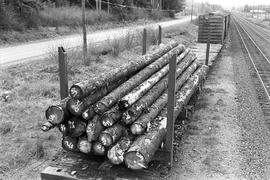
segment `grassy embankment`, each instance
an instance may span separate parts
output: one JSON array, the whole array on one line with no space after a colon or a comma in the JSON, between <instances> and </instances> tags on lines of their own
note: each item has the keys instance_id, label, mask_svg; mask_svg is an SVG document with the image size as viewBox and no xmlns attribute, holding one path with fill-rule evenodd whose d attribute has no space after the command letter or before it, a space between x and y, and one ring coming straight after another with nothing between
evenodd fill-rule
<instances>
[{"instance_id":1,"label":"grassy embankment","mask_svg":"<svg viewBox=\"0 0 270 180\"><path fill-rule=\"evenodd\" d=\"M81 15L82 13L80 8L76 6L67 6L58 8L54 7L46 7L42 10L39 11L36 15L32 17L30 22L27 23L31 25L29 28L26 23L20 23L10 12L4 17L7 19L2 21L9 22L7 25L3 24L7 29L0 30L0 45L19 43L39 39L49 38L53 38L58 36L79 33L81 33ZM137 10L132 13L126 15L123 21L123 17L119 17L119 15L108 13L105 11L98 12L94 10L86 9L86 23L88 32L97 30L104 29L119 27L135 24L143 24L167 18L166 14L162 13L158 11L147 12Z\"/></svg>"},{"instance_id":2,"label":"grassy embankment","mask_svg":"<svg viewBox=\"0 0 270 180\"><path fill-rule=\"evenodd\" d=\"M0 92L8 90L12 92L10 97L7 102L0 102L0 179L2 174L5 178L12 177L11 179L35 179L46 164L46 160L50 160L61 147L61 136L56 128L47 133L41 132L40 126L45 119L44 114L45 109L50 105L59 101L59 84L57 60L57 56L52 54L50 58L41 61L37 61L1 68L0 73ZM93 48L88 51L89 66L83 65L81 51L68 51L68 67L69 85L79 81L97 76L130 61L140 56L141 52L140 39L134 38L130 33L121 41L114 40L109 42L107 46ZM174 39L181 43L188 45L195 42L197 26L188 24L189 25L182 25L165 33L164 42ZM152 44L156 42L156 36L153 32L150 36L148 44ZM148 48L155 48L153 45Z\"/></svg>"}]
</instances>

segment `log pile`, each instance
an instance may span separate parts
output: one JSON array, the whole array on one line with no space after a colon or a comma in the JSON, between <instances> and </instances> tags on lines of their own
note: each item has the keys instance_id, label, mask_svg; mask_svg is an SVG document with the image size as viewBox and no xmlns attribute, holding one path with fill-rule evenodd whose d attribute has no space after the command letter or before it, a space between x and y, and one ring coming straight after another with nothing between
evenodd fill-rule
<instances>
[{"instance_id":1,"label":"log pile","mask_svg":"<svg viewBox=\"0 0 270 180\"><path fill-rule=\"evenodd\" d=\"M140 58L101 76L74 84L70 89L70 96L60 101L58 104L50 106L45 112L47 121L40 127L44 131L48 131L56 126L63 135L62 146L65 150L72 152L88 154L107 157L112 164L117 164L125 163L128 168L135 169L139 169L146 168L166 136L167 112L166 106L168 98L168 75L169 67L168 63L173 56L177 53L176 88L176 103L175 112L177 117L191 97L198 88L201 82L206 76L208 67L199 65L194 54L191 53L189 49L172 41L166 45L162 44L155 50Z\"/></svg>"}]
</instances>

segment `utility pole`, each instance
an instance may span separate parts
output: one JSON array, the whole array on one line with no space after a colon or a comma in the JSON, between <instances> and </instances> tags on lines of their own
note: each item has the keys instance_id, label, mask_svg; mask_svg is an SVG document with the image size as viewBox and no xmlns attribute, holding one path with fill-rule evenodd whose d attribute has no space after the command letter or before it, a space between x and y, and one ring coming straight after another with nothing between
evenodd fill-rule
<instances>
[{"instance_id":1,"label":"utility pole","mask_svg":"<svg viewBox=\"0 0 270 180\"><path fill-rule=\"evenodd\" d=\"M87 59L87 41L86 32L85 17L85 0L82 0L82 21L83 37L83 62L86 63Z\"/></svg>"},{"instance_id":2,"label":"utility pole","mask_svg":"<svg viewBox=\"0 0 270 180\"><path fill-rule=\"evenodd\" d=\"M192 0L191 11L191 23L193 19L193 0Z\"/></svg>"}]
</instances>

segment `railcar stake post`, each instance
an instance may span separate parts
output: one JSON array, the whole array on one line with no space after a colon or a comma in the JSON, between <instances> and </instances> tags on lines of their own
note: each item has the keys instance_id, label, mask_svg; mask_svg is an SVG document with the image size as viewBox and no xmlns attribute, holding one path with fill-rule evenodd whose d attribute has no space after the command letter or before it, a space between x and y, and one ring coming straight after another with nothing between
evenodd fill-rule
<instances>
[{"instance_id":1,"label":"railcar stake post","mask_svg":"<svg viewBox=\"0 0 270 180\"><path fill-rule=\"evenodd\" d=\"M68 86L67 69L67 54L64 48L62 47L58 47L58 54L59 68L60 84L60 93L61 99L63 99L67 97L68 95Z\"/></svg>"},{"instance_id":2,"label":"railcar stake post","mask_svg":"<svg viewBox=\"0 0 270 180\"><path fill-rule=\"evenodd\" d=\"M158 45L162 43L162 28L159 24L158 28L159 26L158 31Z\"/></svg>"},{"instance_id":3,"label":"railcar stake post","mask_svg":"<svg viewBox=\"0 0 270 180\"><path fill-rule=\"evenodd\" d=\"M174 112L175 102L175 94L176 72L176 63L177 55L175 54L170 61L169 64L168 90L168 94L167 113L167 131L165 143L165 148L170 154L168 161L170 167L172 166L173 160L173 149L174 131L174 126L175 116Z\"/></svg>"},{"instance_id":4,"label":"railcar stake post","mask_svg":"<svg viewBox=\"0 0 270 180\"><path fill-rule=\"evenodd\" d=\"M145 55L146 53L147 39L147 31L145 27L143 30L143 38L142 51L142 55Z\"/></svg>"},{"instance_id":5,"label":"railcar stake post","mask_svg":"<svg viewBox=\"0 0 270 180\"><path fill-rule=\"evenodd\" d=\"M210 43L211 30L210 27L211 28L209 23L207 23L207 24L209 28L208 34L207 41L206 54L205 65L209 66L208 65L209 59Z\"/></svg>"}]
</instances>

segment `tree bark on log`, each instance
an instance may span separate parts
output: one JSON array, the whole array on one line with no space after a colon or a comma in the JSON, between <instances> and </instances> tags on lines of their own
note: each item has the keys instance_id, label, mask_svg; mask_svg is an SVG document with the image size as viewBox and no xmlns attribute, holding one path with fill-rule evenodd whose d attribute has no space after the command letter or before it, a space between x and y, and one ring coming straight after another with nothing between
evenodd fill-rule
<instances>
[{"instance_id":1,"label":"tree bark on log","mask_svg":"<svg viewBox=\"0 0 270 180\"><path fill-rule=\"evenodd\" d=\"M42 130L44 131L48 131L54 127L71 118L72 117L70 113L67 109L67 102L72 98L68 97L59 102L59 104L53 105L48 107L46 111L45 112L45 116L47 120L41 127Z\"/></svg>"},{"instance_id":2,"label":"tree bark on log","mask_svg":"<svg viewBox=\"0 0 270 180\"><path fill-rule=\"evenodd\" d=\"M91 120L96 114L94 110L94 106L92 105L91 104L88 108L83 111L82 115L83 119L87 120Z\"/></svg>"},{"instance_id":3,"label":"tree bark on log","mask_svg":"<svg viewBox=\"0 0 270 180\"><path fill-rule=\"evenodd\" d=\"M174 54L179 54L184 51L184 45L180 45L170 51L154 62L145 68L135 75L133 76L127 81L114 90L109 94L96 103L94 109L97 114L101 114L108 110L114 105L116 104L118 100L128 93L131 90L140 84L153 74L159 70L167 64Z\"/></svg>"},{"instance_id":4,"label":"tree bark on log","mask_svg":"<svg viewBox=\"0 0 270 180\"><path fill-rule=\"evenodd\" d=\"M101 156L105 156L106 155L106 151L107 151L105 147L106 146L104 146L99 142L95 142L93 145L93 153L96 155Z\"/></svg>"},{"instance_id":5,"label":"tree bark on log","mask_svg":"<svg viewBox=\"0 0 270 180\"><path fill-rule=\"evenodd\" d=\"M96 115L92 120L93 121L89 121L86 129L87 138L89 142L95 141L99 139L98 138L101 133L105 128L102 125L99 119L100 119L100 116Z\"/></svg>"},{"instance_id":6,"label":"tree bark on log","mask_svg":"<svg viewBox=\"0 0 270 180\"><path fill-rule=\"evenodd\" d=\"M119 140L119 137L120 139L123 133L124 133L125 129L122 125L118 124L115 124L115 125L106 129L101 133L99 137L99 141L101 142L103 146L108 147L112 145L118 140Z\"/></svg>"},{"instance_id":7,"label":"tree bark on log","mask_svg":"<svg viewBox=\"0 0 270 180\"><path fill-rule=\"evenodd\" d=\"M121 99L119 100L118 105L119 109L123 111L127 110L127 109L139 99L157 83L168 73L169 69L169 65L167 65L154 74L145 81L138 86L136 87L130 92ZM181 61L182 61L184 57L188 54L190 50L188 49L187 49L182 53L181 53L179 58L177 58L177 64Z\"/></svg>"},{"instance_id":8,"label":"tree bark on log","mask_svg":"<svg viewBox=\"0 0 270 180\"><path fill-rule=\"evenodd\" d=\"M78 137L82 135L86 132L86 122L84 122L81 118L77 117L75 117L67 121L67 127L68 135L72 137Z\"/></svg>"},{"instance_id":9,"label":"tree bark on log","mask_svg":"<svg viewBox=\"0 0 270 180\"><path fill-rule=\"evenodd\" d=\"M123 112L118 109L118 106L114 106L113 108L106 112L101 116L101 122L104 127L110 127L114 125L115 123L121 119Z\"/></svg>"},{"instance_id":10,"label":"tree bark on log","mask_svg":"<svg viewBox=\"0 0 270 180\"><path fill-rule=\"evenodd\" d=\"M147 108L153 104L158 97L164 92L168 85L168 77L166 76L159 82L154 86L140 99L134 104L127 111L123 113L121 121L125 123L126 124L130 124L134 122ZM189 53L177 67L176 73L176 77L180 76L183 72L196 58L193 53Z\"/></svg>"},{"instance_id":11,"label":"tree bark on log","mask_svg":"<svg viewBox=\"0 0 270 180\"><path fill-rule=\"evenodd\" d=\"M78 83L73 85L70 89L70 95L75 99L81 99L90 95L94 93L99 90L105 86L109 86L114 83L125 77L131 76L150 64L160 57L162 56L173 48L177 46L177 42L172 42L166 45L162 45L157 49L143 56L139 59L135 61L133 61L111 72L107 73L102 76L88 80L84 81Z\"/></svg>"},{"instance_id":12,"label":"tree bark on log","mask_svg":"<svg viewBox=\"0 0 270 180\"><path fill-rule=\"evenodd\" d=\"M130 147L133 142L134 138L131 136L125 136L127 137L122 137L117 143L108 150L107 155L108 158L112 164L116 164L117 165L123 163L124 159L124 155L125 153Z\"/></svg>"},{"instance_id":13,"label":"tree bark on log","mask_svg":"<svg viewBox=\"0 0 270 180\"><path fill-rule=\"evenodd\" d=\"M127 152L124 157L125 161L125 165L126 164L128 168L136 170L147 168L148 163L151 161L155 153L160 146L164 139L166 135L167 118L159 118L159 120L155 121L151 126L150 131L146 133L146 134L139 137L135 140Z\"/></svg>"}]
</instances>

